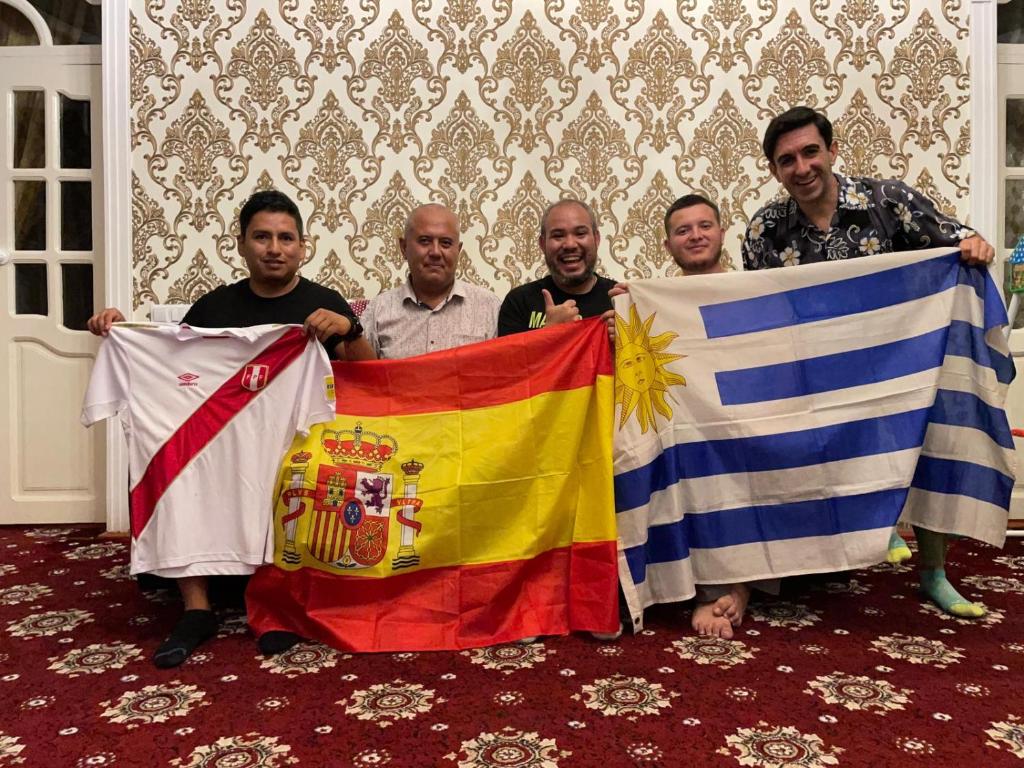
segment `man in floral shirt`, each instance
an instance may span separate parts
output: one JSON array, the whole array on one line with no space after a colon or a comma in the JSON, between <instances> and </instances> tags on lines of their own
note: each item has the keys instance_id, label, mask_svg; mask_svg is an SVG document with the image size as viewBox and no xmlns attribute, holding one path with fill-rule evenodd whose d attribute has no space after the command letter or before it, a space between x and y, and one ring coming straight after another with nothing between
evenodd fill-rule
<instances>
[{"instance_id":1,"label":"man in floral shirt","mask_svg":"<svg viewBox=\"0 0 1024 768\"><path fill-rule=\"evenodd\" d=\"M804 106L795 107L773 118L766 131L762 145L772 173L789 195L760 209L750 221L742 248L745 269L765 269L891 252L957 245L967 265L987 265L993 260L994 250L980 235L939 212L930 200L901 181L846 177L831 171L838 152L831 124L824 115ZM985 607L963 598L947 580L944 571L946 535L915 526L921 559L921 590L944 611L958 617L975 618L985 615ZM898 562L911 556L910 550L894 529L890 543L890 562Z\"/></svg>"},{"instance_id":2,"label":"man in floral shirt","mask_svg":"<svg viewBox=\"0 0 1024 768\"><path fill-rule=\"evenodd\" d=\"M742 249L745 269L764 269L889 252L958 245L967 264L989 264L993 257L993 248L975 232L939 212L929 199L901 181L846 177L831 171L838 152L831 124L825 116L806 107L795 107L771 120L762 145L772 173L789 194L786 198L770 203L755 214L748 227Z\"/></svg>"}]
</instances>

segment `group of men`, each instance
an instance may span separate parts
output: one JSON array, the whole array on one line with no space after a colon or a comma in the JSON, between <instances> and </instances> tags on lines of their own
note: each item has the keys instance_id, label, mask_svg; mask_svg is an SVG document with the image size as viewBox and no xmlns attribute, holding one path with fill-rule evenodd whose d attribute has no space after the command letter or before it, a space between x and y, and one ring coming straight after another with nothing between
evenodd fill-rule
<instances>
[{"instance_id":1,"label":"group of men","mask_svg":"<svg viewBox=\"0 0 1024 768\"><path fill-rule=\"evenodd\" d=\"M321 287L297 275L304 251L302 218L295 204L280 191L254 193L241 210L237 247L249 270L249 278L214 290L194 303L182 322L197 327L245 327L267 323L300 323L323 343L332 358L350 360L403 358L578 319L613 314L611 297L629 288L596 273L600 235L595 213L581 200L554 202L542 215L538 242L550 274L511 290L503 301L490 291L455 278L462 246L457 215L439 204L422 205L410 213L398 244L409 269L406 282L373 298L360 319L336 291ZM789 195L761 209L751 219L742 248L745 269L762 269L937 246L957 246L967 264L988 264L994 249L974 232L939 212L927 198L899 181L844 177L831 170L838 154L830 123L823 114L798 106L772 119L762 144L771 171ZM724 232L718 207L709 198L693 193L679 198L664 215L665 248L685 277L725 272L721 261ZM209 601L206 574L177 578L186 611L168 638L153 655L158 667L177 666L218 628ZM985 610L961 597L944 576L945 536L918 528L922 591L944 610L958 616L981 616ZM751 585L736 584L700 591L691 624L698 633L729 638L742 620ZM104 336L113 324L126 318L111 307L90 318L89 330ZM297 638L261 637L265 654L285 649ZM906 545L894 534L892 550L901 557Z\"/></svg>"}]
</instances>

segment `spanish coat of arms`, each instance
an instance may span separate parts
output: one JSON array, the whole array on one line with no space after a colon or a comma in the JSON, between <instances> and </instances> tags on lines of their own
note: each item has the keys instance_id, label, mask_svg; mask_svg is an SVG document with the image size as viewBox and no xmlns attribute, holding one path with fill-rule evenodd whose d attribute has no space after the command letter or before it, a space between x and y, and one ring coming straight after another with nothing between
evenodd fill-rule
<instances>
[{"instance_id":1,"label":"spanish coat of arms","mask_svg":"<svg viewBox=\"0 0 1024 768\"><path fill-rule=\"evenodd\" d=\"M312 453L303 450L290 457L290 478L280 494L280 502L287 510L281 519L284 534L283 563L298 566L304 559L300 547L315 560L314 566L345 570L370 568L381 562L387 553L393 511L400 538L398 550L391 563L392 570L418 565L420 559L414 542L423 525L415 517L423 502L416 497L417 487L424 465L412 459L400 465L402 476L397 478L392 468L397 462L398 445L393 436L364 431L360 422L351 430L324 429L320 436L321 448L330 462L311 466ZM305 517L305 536L299 542L300 520ZM400 496L395 482L402 482Z\"/></svg>"}]
</instances>

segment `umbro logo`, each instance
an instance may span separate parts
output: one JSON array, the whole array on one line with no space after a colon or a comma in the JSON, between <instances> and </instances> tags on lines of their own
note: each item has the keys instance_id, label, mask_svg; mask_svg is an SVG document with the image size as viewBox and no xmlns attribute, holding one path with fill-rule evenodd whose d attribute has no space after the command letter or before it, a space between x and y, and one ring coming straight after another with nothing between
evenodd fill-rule
<instances>
[{"instance_id":1,"label":"umbro logo","mask_svg":"<svg viewBox=\"0 0 1024 768\"><path fill-rule=\"evenodd\" d=\"M184 387L198 386L197 382L199 375L189 372L178 375L177 377L179 381L179 386Z\"/></svg>"}]
</instances>

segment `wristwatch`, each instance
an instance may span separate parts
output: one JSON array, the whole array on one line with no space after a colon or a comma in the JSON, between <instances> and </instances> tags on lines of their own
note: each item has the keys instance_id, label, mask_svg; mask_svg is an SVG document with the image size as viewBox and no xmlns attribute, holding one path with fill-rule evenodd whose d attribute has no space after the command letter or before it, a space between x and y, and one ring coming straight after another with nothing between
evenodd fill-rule
<instances>
[{"instance_id":1,"label":"wristwatch","mask_svg":"<svg viewBox=\"0 0 1024 768\"><path fill-rule=\"evenodd\" d=\"M351 324L350 330L345 334L341 336L342 341L346 342L350 342L362 337L364 330L359 318L353 315L348 317Z\"/></svg>"}]
</instances>

